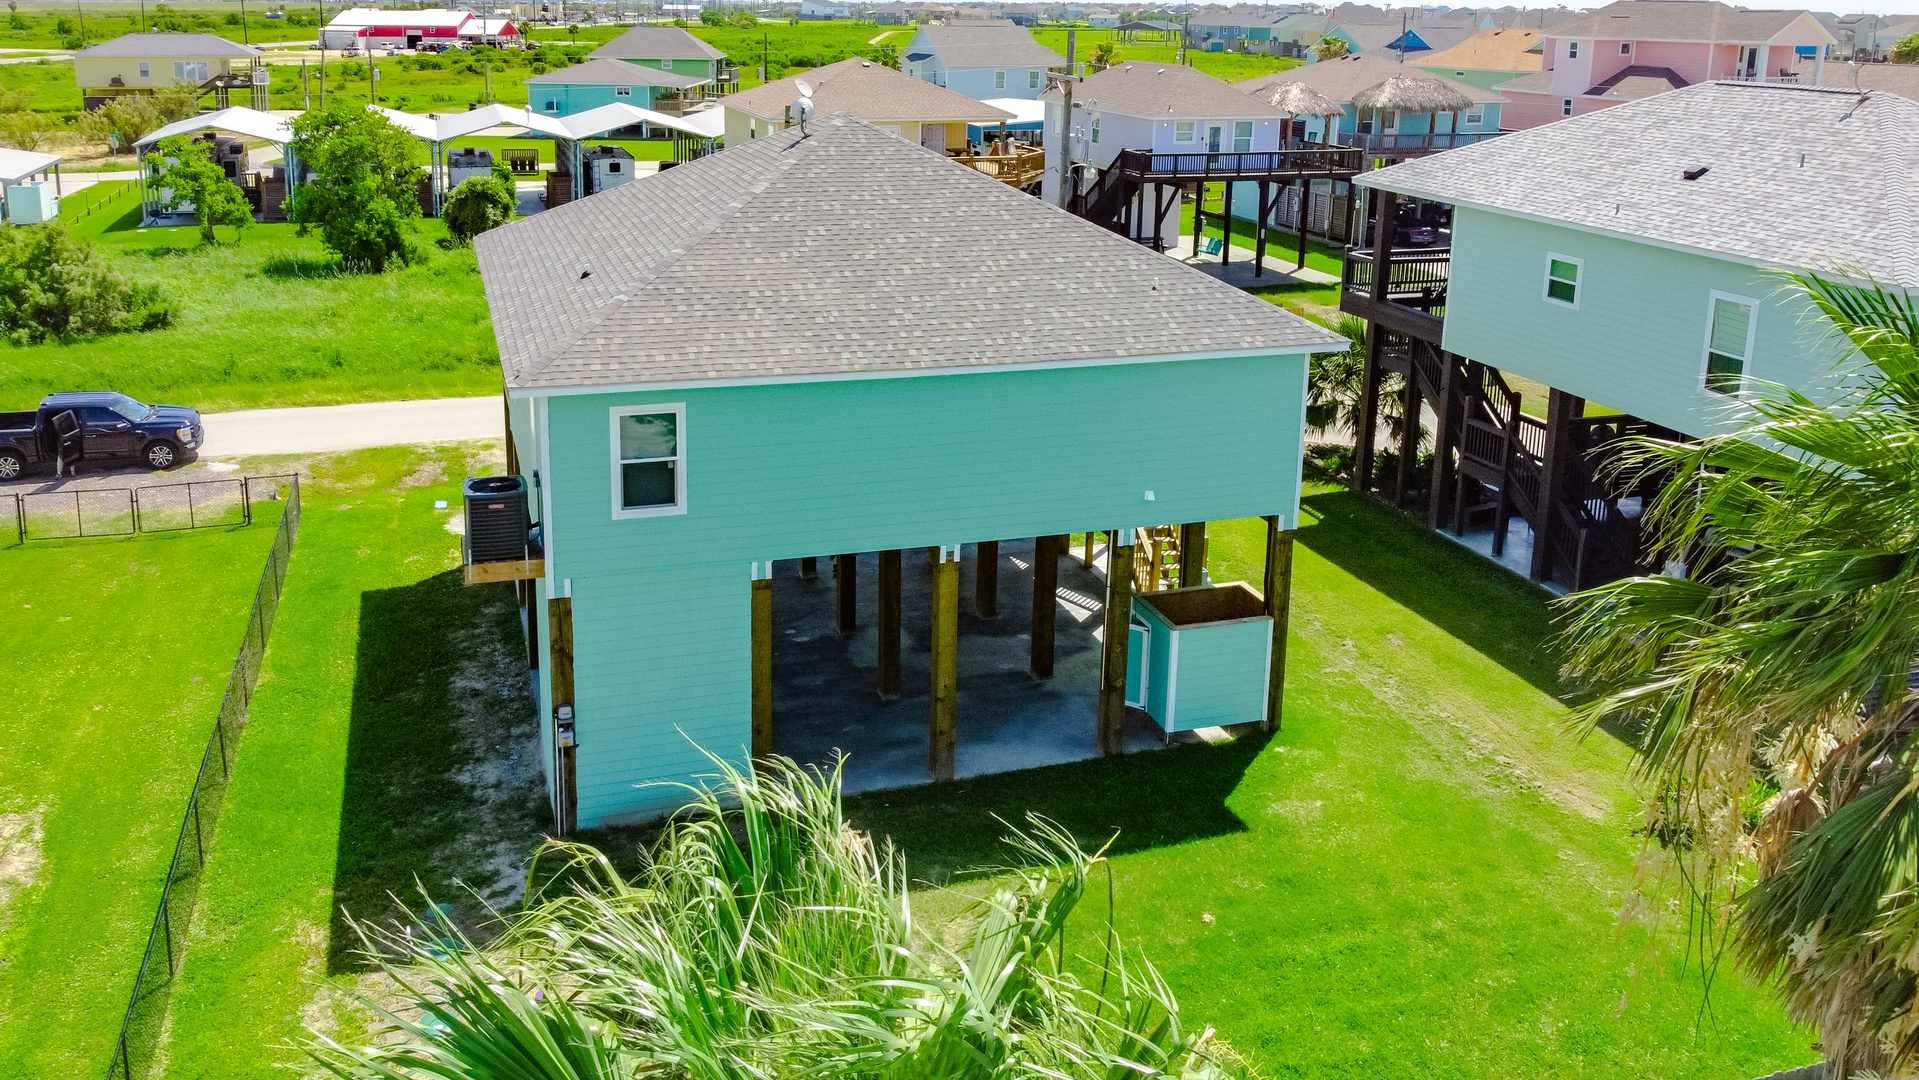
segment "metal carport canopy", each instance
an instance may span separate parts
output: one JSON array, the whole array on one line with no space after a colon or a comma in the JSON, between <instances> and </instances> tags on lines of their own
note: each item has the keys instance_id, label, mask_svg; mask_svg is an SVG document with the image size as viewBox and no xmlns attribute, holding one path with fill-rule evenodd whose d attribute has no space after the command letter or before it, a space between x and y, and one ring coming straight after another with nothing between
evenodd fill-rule
<instances>
[{"instance_id":1,"label":"metal carport canopy","mask_svg":"<svg viewBox=\"0 0 1919 1080\"><path fill-rule=\"evenodd\" d=\"M4 148L0 148L0 184L14 184L55 167L61 162L60 155Z\"/></svg>"},{"instance_id":2,"label":"metal carport canopy","mask_svg":"<svg viewBox=\"0 0 1919 1080\"><path fill-rule=\"evenodd\" d=\"M148 134L135 143L135 150L151 146L166 138L206 130L222 130L249 138L262 139L284 147L292 138L290 124L285 118L241 106L195 116L166 125Z\"/></svg>"}]
</instances>

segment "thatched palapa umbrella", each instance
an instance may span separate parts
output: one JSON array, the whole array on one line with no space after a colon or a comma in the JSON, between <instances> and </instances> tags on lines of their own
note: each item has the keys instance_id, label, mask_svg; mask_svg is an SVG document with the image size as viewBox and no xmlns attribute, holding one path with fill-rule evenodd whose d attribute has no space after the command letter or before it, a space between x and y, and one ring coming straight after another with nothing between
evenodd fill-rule
<instances>
[{"instance_id":1,"label":"thatched palapa umbrella","mask_svg":"<svg viewBox=\"0 0 1919 1080\"><path fill-rule=\"evenodd\" d=\"M1307 116L1329 118L1343 115L1343 106L1302 83L1289 81L1275 84L1267 96L1268 103L1296 119ZM1327 141L1332 143L1330 126Z\"/></svg>"},{"instance_id":2,"label":"thatched palapa umbrella","mask_svg":"<svg viewBox=\"0 0 1919 1080\"><path fill-rule=\"evenodd\" d=\"M1453 131L1458 131L1459 113L1472 109L1474 102L1466 93L1449 83L1438 78L1396 75L1353 95L1352 102L1362 115L1370 109L1376 114L1376 121L1382 120L1385 113L1427 113L1435 118L1439 112L1453 113ZM1376 123L1375 131L1383 126Z\"/></svg>"}]
</instances>

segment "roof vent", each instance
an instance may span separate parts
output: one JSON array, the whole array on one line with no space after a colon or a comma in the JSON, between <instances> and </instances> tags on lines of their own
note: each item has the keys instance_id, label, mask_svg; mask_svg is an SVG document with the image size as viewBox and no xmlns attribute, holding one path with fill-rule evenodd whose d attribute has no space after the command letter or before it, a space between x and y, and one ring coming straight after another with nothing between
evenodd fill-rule
<instances>
[{"instance_id":1,"label":"roof vent","mask_svg":"<svg viewBox=\"0 0 1919 1080\"><path fill-rule=\"evenodd\" d=\"M1692 169L1682 170L1682 176L1684 180L1693 181L1698 179L1709 171L1710 166L1703 166Z\"/></svg>"}]
</instances>

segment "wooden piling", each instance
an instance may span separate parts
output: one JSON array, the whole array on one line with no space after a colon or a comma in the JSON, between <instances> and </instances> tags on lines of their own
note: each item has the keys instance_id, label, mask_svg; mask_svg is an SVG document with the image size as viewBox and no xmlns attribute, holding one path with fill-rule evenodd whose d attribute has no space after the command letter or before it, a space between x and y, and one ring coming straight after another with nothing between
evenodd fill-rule
<instances>
[{"instance_id":1,"label":"wooden piling","mask_svg":"<svg viewBox=\"0 0 1919 1080\"><path fill-rule=\"evenodd\" d=\"M1180 528L1179 588L1199 587L1204 581L1204 570L1207 554L1207 522L1184 523Z\"/></svg>"},{"instance_id":2,"label":"wooden piling","mask_svg":"<svg viewBox=\"0 0 1919 1080\"><path fill-rule=\"evenodd\" d=\"M800 578L810 580L817 578L817 557L804 557L799 560Z\"/></svg>"},{"instance_id":3,"label":"wooden piling","mask_svg":"<svg viewBox=\"0 0 1919 1080\"><path fill-rule=\"evenodd\" d=\"M752 754L755 758L763 758L773 753L772 703L773 691L773 622L772 583L770 579L756 579L751 582L752 690L751 710Z\"/></svg>"},{"instance_id":4,"label":"wooden piling","mask_svg":"<svg viewBox=\"0 0 1919 1080\"><path fill-rule=\"evenodd\" d=\"M549 721L553 726L551 743L554 749L555 835L566 836L577 828L576 746L562 746L561 730L563 726L573 730L575 702L571 597L548 600L551 695Z\"/></svg>"},{"instance_id":5,"label":"wooden piling","mask_svg":"<svg viewBox=\"0 0 1919 1080\"><path fill-rule=\"evenodd\" d=\"M879 552L878 589L878 697L885 701L898 700L901 695L901 553L898 549Z\"/></svg>"},{"instance_id":6,"label":"wooden piling","mask_svg":"<svg viewBox=\"0 0 1919 1080\"><path fill-rule=\"evenodd\" d=\"M1127 668L1133 574L1134 548L1131 530L1109 532L1107 585L1103 627L1102 656L1097 708L1098 748L1105 756L1123 752Z\"/></svg>"},{"instance_id":7,"label":"wooden piling","mask_svg":"<svg viewBox=\"0 0 1919 1080\"><path fill-rule=\"evenodd\" d=\"M951 780L955 774L958 622L958 579L957 549L949 549L952 559L944 558L933 567L930 666L929 770L934 780Z\"/></svg>"},{"instance_id":8,"label":"wooden piling","mask_svg":"<svg viewBox=\"0 0 1919 1080\"><path fill-rule=\"evenodd\" d=\"M982 619L995 619L998 613L997 603L999 568L998 541L982 541L976 545L976 592L975 601L976 615Z\"/></svg>"},{"instance_id":9,"label":"wooden piling","mask_svg":"<svg viewBox=\"0 0 1919 1080\"><path fill-rule=\"evenodd\" d=\"M1039 536L1034 540L1033 587L1030 645L1030 670L1035 678L1052 678L1054 671L1058 577L1057 536Z\"/></svg>"},{"instance_id":10,"label":"wooden piling","mask_svg":"<svg viewBox=\"0 0 1919 1080\"><path fill-rule=\"evenodd\" d=\"M1294 531L1280 529L1278 516L1266 516L1267 536L1265 570L1263 589L1267 612L1272 619L1272 638L1266 710L1262 729L1270 732L1279 730L1282 719L1287 638L1290 614L1290 589L1293 561Z\"/></svg>"},{"instance_id":11,"label":"wooden piling","mask_svg":"<svg viewBox=\"0 0 1919 1080\"><path fill-rule=\"evenodd\" d=\"M837 631L842 636L851 636L857 632L857 554L842 554L835 557L836 594L837 602Z\"/></svg>"}]
</instances>

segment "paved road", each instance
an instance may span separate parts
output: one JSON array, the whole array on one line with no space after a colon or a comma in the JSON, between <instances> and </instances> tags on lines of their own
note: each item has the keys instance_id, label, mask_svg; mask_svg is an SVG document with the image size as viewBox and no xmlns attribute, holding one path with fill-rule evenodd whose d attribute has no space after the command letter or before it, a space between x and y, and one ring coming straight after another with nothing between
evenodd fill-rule
<instances>
[{"instance_id":1,"label":"paved road","mask_svg":"<svg viewBox=\"0 0 1919 1080\"><path fill-rule=\"evenodd\" d=\"M202 459L246 455L315 453L404 444L503 438L503 412L500 398L491 396L215 413L203 417L207 440L199 453Z\"/></svg>"}]
</instances>

